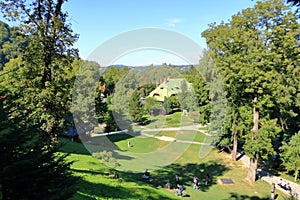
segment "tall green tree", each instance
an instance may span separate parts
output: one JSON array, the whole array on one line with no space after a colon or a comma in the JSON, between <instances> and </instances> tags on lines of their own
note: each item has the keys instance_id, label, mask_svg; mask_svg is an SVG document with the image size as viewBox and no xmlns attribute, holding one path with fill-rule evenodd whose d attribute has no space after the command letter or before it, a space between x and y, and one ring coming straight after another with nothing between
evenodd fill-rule
<instances>
[{"instance_id":1,"label":"tall green tree","mask_svg":"<svg viewBox=\"0 0 300 200\"><path fill-rule=\"evenodd\" d=\"M283 164L286 168L289 171L293 171L294 173L294 179L296 182L299 177L300 167L300 151L299 147L300 141L300 131L292 137L289 142L284 142L283 146L281 148L282 152L281 154L281 158L283 162Z\"/></svg>"},{"instance_id":2,"label":"tall green tree","mask_svg":"<svg viewBox=\"0 0 300 200\"><path fill-rule=\"evenodd\" d=\"M72 46L76 41L78 36L74 34L70 26L67 22L68 18L68 14L61 9L65 0L49 1L31 1L31 2L7 0L0 3L2 12L8 19L20 23L15 28L28 44L20 53L18 60L11 59L7 66L5 67L8 74L6 84L11 86L10 90L11 94L15 94L13 98L15 98L17 109L13 112L11 117L20 115L21 114L27 116L26 121L27 124L38 125L41 130L46 134L50 136L59 133L64 124L64 117L69 109L70 103L70 86L66 79L66 71L71 65L74 56L77 56L77 49L73 49Z\"/></svg>"},{"instance_id":3,"label":"tall green tree","mask_svg":"<svg viewBox=\"0 0 300 200\"><path fill-rule=\"evenodd\" d=\"M139 123L143 122L145 113L141 103L140 97L138 91L139 90L135 90L131 96L129 103L129 113L132 121L135 122Z\"/></svg>"},{"instance_id":4,"label":"tall green tree","mask_svg":"<svg viewBox=\"0 0 300 200\"><path fill-rule=\"evenodd\" d=\"M225 23L223 22L219 25L211 24L209 29L202 34L206 38L208 45L214 54L213 57L218 69L222 75L226 90L228 103L231 108L244 106L249 107L251 106L253 119L251 131L247 133L247 140L245 146L246 153L250 156L250 166L248 176L249 182L255 182L257 166L259 158L266 158L268 154L274 154L272 140L277 137L283 124L288 123L287 119L294 117L293 108L298 89L299 75L299 50L296 37L299 33L299 25L297 21L297 17L291 10L291 8L285 5L280 0L271 0L263 2L258 2L255 7L246 9L233 16L229 22ZM236 126L236 122L231 124Z\"/></svg>"},{"instance_id":5,"label":"tall green tree","mask_svg":"<svg viewBox=\"0 0 300 200\"><path fill-rule=\"evenodd\" d=\"M17 24L14 28L22 39L21 41L27 44L18 53L18 57L10 59L5 65L0 82L0 88L3 88L3 95L9 103L7 112L10 124L17 124L17 128L12 127L3 131L9 139L13 138L17 140L4 140L4 148L8 145L16 146L5 154L7 159L10 155L11 159L2 173L5 177L3 185L7 196L3 199L34 199L38 198L49 199L65 199L74 192L72 188L74 183L70 170L70 164L65 162L65 156L58 153L59 142L58 137L65 128L66 116L70 114L71 96L71 82L68 75L72 66L72 62L77 55L77 50L72 48L73 43L77 40L77 35L73 33L71 27L67 22L68 14L62 10L62 6L65 1L61 0L54 1L50 0L22 1L7 0L0 2L1 10L6 17ZM17 190L23 191L21 195ZM14 174L19 170L20 174ZM23 190L19 188L27 187Z\"/></svg>"},{"instance_id":6,"label":"tall green tree","mask_svg":"<svg viewBox=\"0 0 300 200\"><path fill-rule=\"evenodd\" d=\"M14 199L66 199L70 197L74 194L76 188L75 185L77 178L74 177L69 169L72 162L66 161L66 154L57 153L59 146L57 145L51 149L47 148L44 148L44 140L43 135L38 133L38 129L13 123L9 120L8 115L11 105L9 99L4 95L7 93L0 88L0 156L0 180L1 196L3 200Z\"/></svg>"},{"instance_id":7,"label":"tall green tree","mask_svg":"<svg viewBox=\"0 0 300 200\"><path fill-rule=\"evenodd\" d=\"M210 119L211 103L209 95L209 90L208 83L205 79L202 73L196 68L192 66L188 72L183 73L184 76L188 82L192 84L192 86L195 96L197 102L197 106L199 110L200 116L198 120L198 122L202 124L206 124L209 123ZM200 63L203 64L205 63Z\"/></svg>"}]
</instances>

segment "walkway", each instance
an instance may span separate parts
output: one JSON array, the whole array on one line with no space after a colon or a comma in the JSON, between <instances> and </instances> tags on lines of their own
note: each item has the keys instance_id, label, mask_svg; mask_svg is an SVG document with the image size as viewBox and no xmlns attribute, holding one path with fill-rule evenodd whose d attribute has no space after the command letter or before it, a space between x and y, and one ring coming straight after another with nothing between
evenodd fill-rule
<instances>
[{"instance_id":1,"label":"walkway","mask_svg":"<svg viewBox=\"0 0 300 200\"><path fill-rule=\"evenodd\" d=\"M189 130L200 132L208 136L211 136L204 130L200 130L198 129L203 126L198 125L193 125L191 126L186 126L171 128L162 128L152 129L148 129L138 130L134 132L137 133L138 133L144 136L149 137L155 138L159 140L167 141L172 142L186 143L191 144L205 145L207 146L212 145L209 143L205 143L187 140L179 140L175 138L166 136L157 136L146 133L145 132L167 131ZM95 134L91 134L91 137L95 137L104 136L115 134L125 134L129 131L127 130L122 130L124 131L119 131L107 133Z\"/></svg>"},{"instance_id":2,"label":"walkway","mask_svg":"<svg viewBox=\"0 0 300 200\"><path fill-rule=\"evenodd\" d=\"M283 182L288 183L289 183L292 189L292 195L300 200L300 185L296 183L292 182L280 177L272 175L272 174L264 170L260 169L258 169L258 175L260 178L261 179L271 184L274 183L276 184L276 189L277 189L287 194L290 194L290 192L285 190L278 186L277 185L278 181L279 182L281 178ZM240 154L236 157L241 157L240 159L244 165L248 168L249 168L249 157Z\"/></svg>"},{"instance_id":3,"label":"walkway","mask_svg":"<svg viewBox=\"0 0 300 200\"><path fill-rule=\"evenodd\" d=\"M148 132L165 131L179 131L181 130L188 131L188 130L200 132L208 136L211 136L206 130L202 130L198 129L204 127L205 126L197 125L192 125L190 126L183 126L177 127L161 128L152 128L154 129L145 128L145 127L140 131L144 132Z\"/></svg>"},{"instance_id":4,"label":"walkway","mask_svg":"<svg viewBox=\"0 0 300 200\"><path fill-rule=\"evenodd\" d=\"M141 135L148 137L152 137L158 139L158 140L162 140L171 142L175 142L186 143L191 144L206 145L211 145L207 143L195 142L197 141L183 140L179 140L175 138L171 137L163 136L157 136L145 133L142 132Z\"/></svg>"}]
</instances>

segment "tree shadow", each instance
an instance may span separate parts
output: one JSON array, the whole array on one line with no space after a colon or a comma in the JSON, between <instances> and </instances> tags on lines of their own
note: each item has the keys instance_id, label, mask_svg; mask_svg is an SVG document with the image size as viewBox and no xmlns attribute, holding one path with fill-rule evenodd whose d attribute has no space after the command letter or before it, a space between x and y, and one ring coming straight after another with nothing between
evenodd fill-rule
<instances>
[{"instance_id":1,"label":"tree shadow","mask_svg":"<svg viewBox=\"0 0 300 200\"><path fill-rule=\"evenodd\" d=\"M181 184L185 187L192 187L193 183L193 176L197 176L199 180L199 190L206 192L211 186L217 183L217 177L221 176L230 169L225 166L215 162L209 162L207 163L179 165L181 164L172 164L159 170L155 171L153 179L153 184L157 187L164 187L166 183L170 183L172 188L176 187L175 175L177 174L180 176L180 180ZM207 174L209 174L210 179L207 185L205 183L205 179Z\"/></svg>"},{"instance_id":2,"label":"tree shadow","mask_svg":"<svg viewBox=\"0 0 300 200\"><path fill-rule=\"evenodd\" d=\"M77 193L72 197L75 199L83 199L90 200L98 198L109 199L151 199L155 200L166 199L171 199L157 192L156 192L150 188L144 187L135 188L133 187L126 187L126 184L122 184L125 180L121 177L117 179L111 179L110 183L106 184L102 183L92 183L83 179L83 178L79 180L79 186L77 189ZM81 173L85 173L94 175L98 175L91 171L80 171Z\"/></svg>"},{"instance_id":3,"label":"tree shadow","mask_svg":"<svg viewBox=\"0 0 300 200\"><path fill-rule=\"evenodd\" d=\"M66 153L70 154L70 153L86 155L90 155L90 153L85 147L80 140L80 142L79 142L63 140L62 145L60 149L60 150L62 153Z\"/></svg>"},{"instance_id":4,"label":"tree shadow","mask_svg":"<svg viewBox=\"0 0 300 200\"><path fill-rule=\"evenodd\" d=\"M123 134L115 134L109 135L107 136L110 141L112 142L116 142L124 140L127 140L133 137L134 136L125 133Z\"/></svg>"},{"instance_id":5,"label":"tree shadow","mask_svg":"<svg viewBox=\"0 0 300 200\"><path fill-rule=\"evenodd\" d=\"M234 193L230 193L230 198L228 199L233 200L269 200L269 197L264 198L260 198L256 196L251 196L242 194Z\"/></svg>"}]
</instances>

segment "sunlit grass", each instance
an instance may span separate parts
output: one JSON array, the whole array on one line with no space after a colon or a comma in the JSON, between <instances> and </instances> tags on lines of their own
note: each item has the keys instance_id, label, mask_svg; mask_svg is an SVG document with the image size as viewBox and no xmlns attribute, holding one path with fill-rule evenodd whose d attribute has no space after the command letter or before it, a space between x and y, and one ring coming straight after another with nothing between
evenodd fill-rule
<instances>
[{"instance_id":1,"label":"sunlit grass","mask_svg":"<svg viewBox=\"0 0 300 200\"><path fill-rule=\"evenodd\" d=\"M116 172L120 175L120 179L113 179L108 175L115 170L109 168L93 157L86 151L83 145L72 142L63 147L63 152L72 152L68 158L70 160L76 160L72 167L75 176L82 177L78 184L78 191L71 200L100 199L176 199L174 191L170 191L161 187L164 181L168 180L174 185L174 177L175 173L179 173L183 184L185 188L184 193L190 195L189 199L249 199L253 200L257 199L268 200L270 193L270 184L260 180L252 185L247 182L245 178L247 173L247 168L244 167L241 162L234 162L230 160L230 156L224 153L219 153L215 149L204 158L199 158L199 151L201 151L201 145L191 145L175 163L155 171L150 171L154 179L152 183L145 183L140 179L142 173L136 173ZM197 175L200 180L200 190L192 190L192 181L193 175ZM222 177L230 178L234 181L234 185L223 185L217 182ZM212 185L204 186L204 178L207 173L212 177ZM143 138L144 141L134 140L132 151L136 142L142 142L142 146L152 141L147 139ZM284 195L278 191L278 196L277 200L283 200ZM115 138L115 141L121 145L123 143ZM124 140L124 149L125 147L126 140Z\"/></svg>"}]
</instances>

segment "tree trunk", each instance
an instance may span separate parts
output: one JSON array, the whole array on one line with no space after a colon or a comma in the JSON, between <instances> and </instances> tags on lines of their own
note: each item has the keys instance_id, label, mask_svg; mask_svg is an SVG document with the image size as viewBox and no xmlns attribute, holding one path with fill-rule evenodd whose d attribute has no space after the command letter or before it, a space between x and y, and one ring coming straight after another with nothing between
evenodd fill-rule
<instances>
[{"instance_id":1,"label":"tree trunk","mask_svg":"<svg viewBox=\"0 0 300 200\"><path fill-rule=\"evenodd\" d=\"M253 110L253 126L252 130L254 133L255 136L258 132L259 124L259 109L254 107ZM253 139L255 139L254 137Z\"/></svg>"},{"instance_id":2,"label":"tree trunk","mask_svg":"<svg viewBox=\"0 0 300 200\"><path fill-rule=\"evenodd\" d=\"M235 161L237 160L237 147L238 141L237 143L238 138L236 129L235 128L233 135L233 147L232 156L232 160Z\"/></svg>"},{"instance_id":3,"label":"tree trunk","mask_svg":"<svg viewBox=\"0 0 300 200\"><path fill-rule=\"evenodd\" d=\"M294 181L297 182L299 171L297 168L295 171L295 174Z\"/></svg>"},{"instance_id":4,"label":"tree trunk","mask_svg":"<svg viewBox=\"0 0 300 200\"><path fill-rule=\"evenodd\" d=\"M253 184L255 182L256 178L257 169L258 163L258 159L256 158L250 158L250 163L248 173L247 178L250 182L251 183Z\"/></svg>"},{"instance_id":5,"label":"tree trunk","mask_svg":"<svg viewBox=\"0 0 300 200\"><path fill-rule=\"evenodd\" d=\"M250 158L250 162L247 179L251 182L249 183L254 183L256 179L257 168L258 164L258 157L254 155L254 158ZM254 106L253 111L253 126L252 131L253 133L252 140L256 140L256 135L258 134L259 124L259 109ZM255 97L253 101L253 103L256 103L257 101L257 95L255 95ZM256 155L259 152L255 152Z\"/></svg>"}]
</instances>

